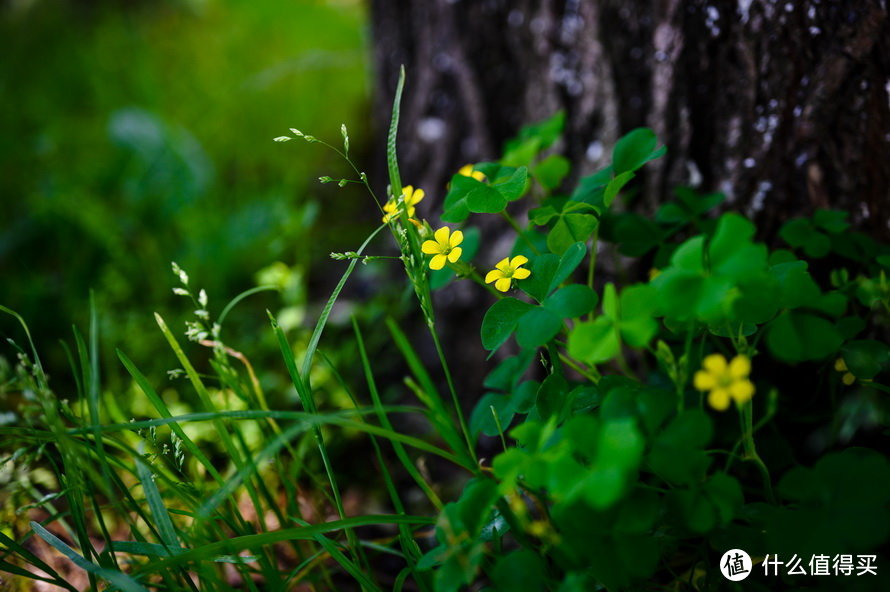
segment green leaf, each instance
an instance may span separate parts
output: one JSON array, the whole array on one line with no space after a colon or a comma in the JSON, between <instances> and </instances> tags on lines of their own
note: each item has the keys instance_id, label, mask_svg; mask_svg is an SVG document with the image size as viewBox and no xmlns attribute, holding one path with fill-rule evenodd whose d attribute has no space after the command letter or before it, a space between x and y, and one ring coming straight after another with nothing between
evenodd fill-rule
<instances>
[{"instance_id":1,"label":"green leaf","mask_svg":"<svg viewBox=\"0 0 890 592\"><path fill-rule=\"evenodd\" d=\"M558 187L570 170L570 163L565 157L553 154L544 159L533 168L533 175L545 189L552 190Z\"/></svg>"},{"instance_id":2,"label":"green leaf","mask_svg":"<svg viewBox=\"0 0 890 592\"><path fill-rule=\"evenodd\" d=\"M653 318L655 303L655 291L650 285L638 284L624 288L619 298L620 318L619 326L622 339L629 345L633 347L644 347L658 331L658 324Z\"/></svg>"},{"instance_id":3,"label":"green leaf","mask_svg":"<svg viewBox=\"0 0 890 592\"><path fill-rule=\"evenodd\" d=\"M524 166L530 166L543 148L541 139L537 137L531 137L520 142L509 144L501 160L502 165L515 167Z\"/></svg>"},{"instance_id":4,"label":"green leaf","mask_svg":"<svg viewBox=\"0 0 890 592\"><path fill-rule=\"evenodd\" d=\"M636 420L632 418L623 418L603 423L600 430L595 463L597 467L616 467L623 472L635 471L640 463L645 442L636 425Z\"/></svg>"},{"instance_id":5,"label":"green leaf","mask_svg":"<svg viewBox=\"0 0 890 592\"><path fill-rule=\"evenodd\" d=\"M709 244L710 267L713 274L726 276L735 280L747 279L766 270L767 252L766 246L750 242L755 232L754 226L750 221L739 215L731 213L723 215L719 220L717 228Z\"/></svg>"},{"instance_id":6,"label":"green leaf","mask_svg":"<svg viewBox=\"0 0 890 592\"><path fill-rule=\"evenodd\" d=\"M522 348L536 348L544 345L559 333L563 325L560 317L544 307L535 307L522 316L518 323L516 334L517 341Z\"/></svg>"},{"instance_id":7,"label":"green leaf","mask_svg":"<svg viewBox=\"0 0 890 592\"><path fill-rule=\"evenodd\" d=\"M610 217L611 232L621 254L633 257L640 257L664 241L664 231L655 223L649 219L634 213L623 213Z\"/></svg>"},{"instance_id":8,"label":"green leaf","mask_svg":"<svg viewBox=\"0 0 890 592\"><path fill-rule=\"evenodd\" d=\"M612 359L618 354L620 346L618 335L613 323L608 317L600 316L594 322L578 323L569 334L568 349L571 356L576 359L594 364L608 361Z\"/></svg>"},{"instance_id":9,"label":"green leaf","mask_svg":"<svg viewBox=\"0 0 890 592\"><path fill-rule=\"evenodd\" d=\"M807 256L814 258L821 258L828 254L831 248L831 241L826 235L814 228L810 220L803 218L798 218L788 222L779 230L779 236L792 247L801 249L805 252Z\"/></svg>"},{"instance_id":10,"label":"green leaf","mask_svg":"<svg viewBox=\"0 0 890 592\"><path fill-rule=\"evenodd\" d=\"M506 341L516 328L520 318L534 306L511 297L507 297L496 302L486 313L483 319L481 334L483 346L488 350L496 350Z\"/></svg>"},{"instance_id":11,"label":"green leaf","mask_svg":"<svg viewBox=\"0 0 890 592\"><path fill-rule=\"evenodd\" d=\"M616 289L613 283L609 283L604 286L602 307L604 315L613 321L617 321L619 318L619 306Z\"/></svg>"},{"instance_id":12,"label":"green leaf","mask_svg":"<svg viewBox=\"0 0 890 592\"><path fill-rule=\"evenodd\" d=\"M702 490L716 510L717 521L722 526L730 523L744 503L743 493L739 482L734 478L724 473L716 473L703 485Z\"/></svg>"},{"instance_id":13,"label":"green leaf","mask_svg":"<svg viewBox=\"0 0 890 592\"><path fill-rule=\"evenodd\" d=\"M457 503L461 525L473 536L477 536L492 510L495 502L499 496L496 483L491 479L478 477L468 481Z\"/></svg>"},{"instance_id":14,"label":"green leaf","mask_svg":"<svg viewBox=\"0 0 890 592\"><path fill-rule=\"evenodd\" d=\"M549 286L548 293L553 291L564 281L569 278L582 261L587 252L587 247L585 243L581 242L577 242L566 249L561 256L560 261Z\"/></svg>"},{"instance_id":15,"label":"green leaf","mask_svg":"<svg viewBox=\"0 0 890 592\"><path fill-rule=\"evenodd\" d=\"M593 233L599 222L597 217L590 213L585 213L581 211L591 207L577 202L577 205L567 206L560 215L547 237L547 245L549 250L557 255L561 255L572 245L577 242L586 242Z\"/></svg>"},{"instance_id":16,"label":"green leaf","mask_svg":"<svg viewBox=\"0 0 890 592\"><path fill-rule=\"evenodd\" d=\"M528 380L519 384L514 390L511 396L511 409L518 413L528 413L534 407L538 390L541 384L534 380Z\"/></svg>"},{"instance_id":17,"label":"green leaf","mask_svg":"<svg viewBox=\"0 0 890 592\"><path fill-rule=\"evenodd\" d=\"M551 220L559 215L559 211L552 205L548 205L542 207L533 209L529 211L529 220L534 224L539 226L548 224Z\"/></svg>"},{"instance_id":18,"label":"green leaf","mask_svg":"<svg viewBox=\"0 0 890 592\"><path fill-rule=\"evenodd\" d=\"M820 297L820 289L807 270L807 263L803 261L793 261L772 266L769 273L777 280L779 288L779 299L777 304L783 308L795 308L812 303Z\"/></svg>"},{"instance_id":19,"label":"green leaf","mask_svg":"<svg viewBox=\"0 0 890 592\"><path fill-rule=\"evenodd\" d=\"M705 413L699 410L691 410L680 414L656 437L648 457L647 463L652 472L671 484L679 485L695 483L701 480L710 464L710 459L704 450L712 438L711 421Z\"/></svg>"},{"instance_id":20,"label":"green leaf","mask_svg":"<svg viewBox=\"0 0 890 592\"><path fill-rule=\"evenodd\" d=\"M829 210L821 209L815 211L813 215L813 222L815 226L829 233L834 234L841 233L848 229L851 225L847 221L848 213L840 210Z\"/></svg>"},{"instance_id":21,"label":"green leaf","mask_svg":"<svg viewBox=\"0 0 890 592\"><path fill-rule=\"evenodd\" d=\"M493 369L484 380L483 387L508 392L514 389L534 356L534 352L522 352L521 354L509 357L504 360Z\"/></svg>"},{"instance_id":22,"label":"green leaf","mask_svg":"<svg viewBox=\"0 0 890 592\"><path fill-rule=\"evenodd\" d=\"M576 318L588 313L596 306L598 300L597 296L588 286L581 284L572 284L557 291L543 301L543 306L559 317L564 319L569 318Z\"/></svg>"},{"instance_id":23,"label":"green leaf","mask_svg":"<svg viewBox=\"0 0 890 592\"><path fill-rule=\"evenodd\" d=\"M781 360L792 362L821 359L826 357L837 351L843 341L840 334L832 323L820 317L810 314L797 311L789 311L774 320L766 337L767 344L772 354Z\"/></svg>"},{"instance_id":24,"label":"green leaf","mask_svg":"<svg viewBox=\"0 0 890 592\"><path fill-rule=\"evenodd\" d=\"M539 592L546 588L546 575L544 562L539 554L529 549L522 549L510 553L501 557L497 562L492 573L492 580L497 590L508 590L512 592Z\"/></svg>"},{"instance_id":25,"label":"green leaf","mask_svg":"<svg viewBox=\"0 0 890 592\"><path fill-rule=\"evenodd\" d=\"M523 166L516 168L508 178L502 181L498 181L491 186L496 190L508 201L515 201L523 196L528 185L528 169Z\"/></svg>"},{"instance_id":26,"label":"green leaf","mask_svg":"<svg viewBox=\"0 0 890 592\"><path fill-rule=\"evenodd\" d=\"M613 150L613 166L616 177L628 171L635 171L647 162L663 155L667 149L663 147L656 150L657 138L654 132L648 128L637 128L619 139Z\"/></svg>"},{"instance_id":27,"label":"green leaf","mask_svg":"<svg viewBox=\"0 0 890 592\"><path fill-rule=\"evenodd\" d=\"M703 259L704 247L704 236L697 236L686 241L675 250L671 258L671 266L687 271L702 272L704 269Z\"/></svg>"},{"instance_id":28,"label":"green leaf","mask_svg":"<svg viewBox=\"0 0 890 592\"><path fill-rule=\"evenodd\" d=\"M555 373L549 375L540 386L537 392L535 406L541 418L547 419L551 417L556 417L559 419L570 410L568 392L569 394L569 385L560 373Z\"/></svg>"},{"instance_id":29,"label":"green leaf","mask_svg":"<svg viewBox=\"0 0 890 592\"><path fill-rule=\"evenodd\" d=\"M552 290L552 285L557 272L560 267L561 260L557 255L546 253L545 254L532 257L527 265L527 267L531 273L527 279L518 282L518 287L524 292L537 301L542 302Z\"/></svg>"},{"instance_id":30,"label":"green leaf","mask_svg":"<svg viewBox=\"0 0 890 592\"><path fill-rule=\"evenodd\" d=\"M635 177L635 172L628 170L618 175L609 182L604 192L603 199L604 204L606 207L610 207L613 201L623 187Z\"/></svg>"},{"instance_id":31,"label":"green leaf","mask_svg":"<svg viewBox=\"0 0 890 592\"><path fill-rule=\"evenodd\" d=\"M531 140L535 140L541 149L545 149L552 145L560 136L564 128L566 116L564 111L560 110L550 117L537 123L527 125L522 128L516 138L511 139L506 143L505 152L511 152L524 142Z\"/></svg>"},{"instance_id":32,"label":"green leaf","mask_svg":"<svg viewBox=\"0 0 890 592\"><path fill-rule=\"evenodd\" d=\"M605 207L603 200L604 192L606 187L613 178L613 167L609 166L588 176L582 177L579 181L577 186L571 196L571 200L588 204L594 206L600 206Z\"/></svg>"},{"instance_id":33,"label":"green leaf","mask_svg":"<svg viewBox=\"0 0 890 592\"><path fill-rule=\"evenodd\" d=\"M857 340L845 344L841 350L843 358L850 372L859 379L870 380L882 371L890 362L890 348L887 344L874 340Z\"/></svg>"},{"instance_id":34,"label":"green leaf","mask_svg":"<svg viewBox=\"0 0 890 592\"><path fill-rule=\"evenodd\" d=\"M660 223L667 224L674 224L691 222L717 206L725 200L725 195L721 193L713 193L702 195L692 188L686 187L678 187L673 190L677 200L662 205L656 213L655 220Z\"/></svg>"},{"instance_id":35,"label":"green leaf","mask_svg":"<svg viewBox=\"0 0 890 592\"><path fill-rule=\"evenodd\" d=\"M476 184L467 194L466 199L466 203L470 212L475 213L498 213L504 210L507 204L507 200L502 193L493 187L473 179L469 179Z\"/></svg>"}]
</instances>

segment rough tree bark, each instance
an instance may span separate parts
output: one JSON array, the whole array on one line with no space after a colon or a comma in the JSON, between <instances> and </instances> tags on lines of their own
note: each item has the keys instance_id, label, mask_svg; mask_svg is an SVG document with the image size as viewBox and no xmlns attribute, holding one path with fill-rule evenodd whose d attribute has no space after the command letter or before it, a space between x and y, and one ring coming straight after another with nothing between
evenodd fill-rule
<instances>
[{"instance_id":1,"label":"rough tree bark","mask_svg":"<svg viewBox=\"0 0 890 592\"><path fill-rule=\"evenodd\" d=\"M651 210L679 183L727 193L727 206L756 218L765 237L771 237L783 220L824 206L847 210L859 227L877 236L887 236L890 207L890 24L885 0L712 1L688 0L372 0L379 121L386 121L400 63L409 71L399 148L405 177L441 199L446 180L459 164L497 157L501 144L524 124L545 118L560 108L567 112L567 134L560 150L573 161L579 174L596 169L608 158L615 139L636 126L651 126L670 149L666 157L649 165L640 207Z\"/></svg>"},{"instance_id":2,"label":"rough tree bark","mask_svg":"<svg viewBox=\"0 0 890 592\"><path fill-rule=\"evenodd\" d=\"M405 64L408 73L399 146L404 181L423 187L430 196L419 210L435 220L448 177L462 164L499 157L501 145L523 125L540 120L563 108L567 116L567 133L557 149L574 163L574 178L597 169L608 161L615 139L637 126L651 126L668 148L667 155L645 167L641 195L633 207L649 213L680 183L727 194L725 208L743 212L756 220L762 239L773 241L784 220L824 206L847 210L855 225L879 239L890 236L890 21L885 0L371 0L376 73L377 122L387 122L400 64ZM448 322L442 323L443 338L460 364L459 387L468 399L477 397L485 359L471 326L479 327L482 311L471 287L459 284L438 296ZM481 217L487 247L503 232L496 217ZM384 125L376 144L383 145Z\"/></svg>"}]
</instances>

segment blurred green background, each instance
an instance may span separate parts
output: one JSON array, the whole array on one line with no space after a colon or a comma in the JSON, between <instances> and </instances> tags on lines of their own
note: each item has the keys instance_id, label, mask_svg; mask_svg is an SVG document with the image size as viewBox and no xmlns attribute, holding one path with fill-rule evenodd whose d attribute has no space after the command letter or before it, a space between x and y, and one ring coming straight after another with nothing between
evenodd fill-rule
<instances>
[{"instance_id":1,"label":"blurred green background","mask_svg":"<svg viewBox=\"0 0 890 592\"><path fill-rule=\"evenodd\" d=\"M149 374L168 368L172 359L150 313L156 309L178 328L192 311L187 301L172 295L171 260L188 270L195 288L207 288L214 315L235 295L260 283L276 283L283 291L252 296L229 319L231 345L251 350L251 342L271 339L264 309L272 309L288 327L297 327L307 307L307 277L331 250L348 250L374 218L368 199L356 191L317 184L319 174L346 174L342 164L322 147L271 142L292 126L338 142L341 121L349 126L353 149L361 159L369 109L369 71L365 6L360 1L199 0L174 2L17 1L0 4L0 301L26 318L49 368L67 367L58 339L71 340L71 324L87 329L90 289L95 291L106 364L116 364L113 347L118 345ZM0 321L0 337L23 338L10 318Z\"/></svg>"}]
</instances>

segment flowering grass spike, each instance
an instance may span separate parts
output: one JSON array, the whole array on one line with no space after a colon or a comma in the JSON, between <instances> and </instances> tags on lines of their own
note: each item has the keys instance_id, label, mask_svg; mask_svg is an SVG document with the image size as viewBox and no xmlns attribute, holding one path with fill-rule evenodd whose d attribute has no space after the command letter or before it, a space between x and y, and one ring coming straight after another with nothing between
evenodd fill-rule
<instances>
[{"instance_id":1,"label":"flowering grass spike","mask_svg":"<svg viewBox=\"0 0 890 592\"><path fill-rule=\"evenodd\" d=\"M715 410L723 411L728 409L731 399L740 405L751 399L755 391L754 384L748 379L751 369L751 363L749 357L742 355L735 356L728 364L725 357L720 354L713 354L706 357L702 362L703 369L698 371L694 377L694 387L701 391L709 391L708 402Z\"/></svg>"},{"instance_id":2,"label":"flowering grass spike","mask_svg":"<svg viewBox=\"0 0 890 592\"><path fill-rule=\"evenodd\" d=\"M415 189L410 185L404 187L402 193L401 197L405 205L409 220L413 220L416 209L416 205L425 198L425 193L421 188ZM385 214L382 219L384 223L388 223L399 216L399 205L397 200L393 198L388 201L383 207Z\"/></svg>"},{"instance_id":3,"label":"flowering grass spike","mask_svg":"<svg viewBox=\"0 0 890 592\"><path fill-rule=\"evenodd\" d=\"M452 263L456 262L462 254L462 250L459 246L463 240L463 233L459 230L451 232L449 227L443 226L434 232L434 240L428 240L423 243L421 247L424 253L433 255L429 265L432 270L438 270L443 268L447 260Z\"/></svg>"},{"instance_id":4,"label":"flowering grass spike","mask_svg":"<svg viewBox=\"0 0 890 592\"><path fill-rule=\"evenodd\" d=\"M511 287L513 279L520 280L528 278L531 274L530 270L520 267L528 262L528 258L520 255L512 258L512 260L508 257L497 263L494 270L492 270L486 275L485 282L490 283L494 282L496 289L502 292L507 292Z\"/></svg>"}]
</instances>

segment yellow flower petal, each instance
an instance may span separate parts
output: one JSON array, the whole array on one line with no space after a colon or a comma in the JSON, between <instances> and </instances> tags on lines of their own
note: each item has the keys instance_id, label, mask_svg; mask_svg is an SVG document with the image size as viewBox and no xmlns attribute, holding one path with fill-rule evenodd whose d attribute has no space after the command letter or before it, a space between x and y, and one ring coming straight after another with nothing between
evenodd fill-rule
<instances>
[{"instance_id":1,"label":"yellow flower petal","mask_svg":"<svg viewBox=\"0 0 890 592\"><path fill-rule=\"evenodd\" d=\"M751 399L755 391L754 385L748 380L739 380L732 383L729 388L730 396L738 403L743 403Z\"/></svg>"},{"instance_id":2,"label":"yellow flower petal","mask_svg":"<svg viewBox=\"0 0 890 592\"><path fill-rule=\"evenodd\" d=\"M750 359L746 356L740 355L733 358L729 364L728 371L729 375L734 379L740 379L747 378L751 371L751 364Z\"/></svg>"},{"instance_id":3,"label":"yellow flower petal","mask_svg":"<svg viewBox=\"0 0 890 592\"><path fill-rule=\"evenodd\" d=\"M727 368L727 362L724 356L720 354L711 354L704 359L702 365L704 368L713 374L720 375L725 373Z\"/></svg>"},{"instance_id":4,"label":"yellow flower petal","mask_svg":"<svg viewBox=\"0 0 890 592\"><path fill-rule=\"evenodd\" d=\"M431 260L429 265L432 270L438 270L443 268L446 262L446 256L441 254L436 254Z\"/></svg>"},{"instance_id":5,"label":"yellow flower petal","mask_svg":"<svg viewBox=\"0 0 890 592\"><path fill-rule=\"evenodd\" d=\"M507 257L502 260L495 265L496 269L501 270L499 271L505 272L508 270L509 266L509 257Z\"/></svg>"},{"instance_id":6,"label":"yellow flower petal","mask_svg":"<svg viewBox=\"0 0 890 592\"><path fill-rule=\"evenodd\" d=\"M451 248L456 247L461 244L464 238L462 231L458 230L451 234L450 243Z\"/></svg>"},{"instance_id":7,"label":"yellow flower petal","mask_svg":"<svg viewBox=\"0 0 890 592\"><path fill-rule=\"evenodd\" d=\"M719 411L724 411L729 407L730 399L729 393L724 389L713 389L708 396L708 403L715 409Z\"/></svg>"},{"instance_id":8,"label":"yellow flower petal","mask_svg":"<svg viewBox=\"0 0 890 592\"><path fill-rule=\"evenodd\" d=\"M531 275L530 271L524 268L520 268L515 271L513 275L513 279L522 280L527 278Z\"/></svg>"},{"instance_id":9,"label":"yellow flower petal","mask_svg":"<svg viewBox=\"0 0 890 592\"><path fill-rule=\"evenodd\" d=\"M843 358L839 358L835 361L834 368L835 370L839 372L846 372L848 369L846 365L845 361Z\"/></svg>"},{"instance_id":10,"label":"yellow flower petal","mask_svg":"<svg viewBox=\"0 0 890 592\"><path fill-rule=\"evenodd\" d=\"M460 257L462 253L462 248L456 247L451 250L447 257L449 261L453 263L457 261Z\"/></svg>"},{"instance_id":11,"label":"yellow flower petal","mask_svg":"<svg viewBox=\"0 0 890 592\"><path fill-rule=\"evenodd\" d=\"M459 169L458 174L462 176L466 176L468 177L472 176L473 172L474 172L472 164L466 164Z\"/></svg>"},{"instance_id":12,"label":"yellow flower petal","mask_svg":"<svg viewBox=\"0 0 890 592\"><path fill-rule=\"evenodd\" d=\"M515 268L519 266L523 265L528 262L528 258L524 256L520 255L513 258L510 262L511 267Z\"/></svg>"},{"instance_id":13,"label":"yellow flower petal","mask_svg":"<svg viewBox=\"0 0 890 592\"><path fill-rule=\"evenodd\" d=\"M510 278L500 278L495 283L495 288L502 292L507 292L510 288L512 283Z\"/></svg>"},{"instance_id":14,"label":"yellow flower petal","mask_svg":"<svg viewBox=\"0 0 890 592\"><path fill-rule=\"evenodd\" d=\"M495 269L488 272L485 278L485 283L491 283L503 277L503 273L497 269Z\"/></svg>"},{"instance_id":15,"label":"yellow flower petal","mask_svg":"<svg viewBox=\"0 0 890 592\"><path fill-rule=\"evenodd\" d=\"M480 171L474 171L468 176L470 176L474 179L481 182L484 182L486 178L485 174Z\"/></svg>"},{"instance_id":16,"label":"yellow flower petal","mask_svg":"<svg viewBox=\"0 0 890 592\"><path fill-rule=\"evenodd\" d=\"M396 204L394 200L391 200L384 204L383 208L384 212L386 212L382 219L384 223L388 223L395 217L396 209Z\"/></svg>"},{"instance_id":17,"label":"yellow flower petal","mask_svg":"<svg viewBox=\"0 0 890 592\"><path fill-rule=\"evenodd\" d=\"M406 199L406 204L407 202L409 206L413 206L417 204L422 201L425 196L425 192L421 189L416 189L412 194L410 199Z\"/></svg>"},{"instance_id":18,"label":"yellow flower petal","mask_svg":"<svg viewBox=\"0 0 890 592\"><path fill-rule=\"evenodd\" d=\"M704 391L712 389L717 385L717 381L713 374L703 370L699 370L694 376L694 385L697 390Z\"/></svg>"},{"instance_id":19,"label":"yellow flower petal","mask_svg":"<svg viewBox=\"0 0 890 592\"><path fill-rule=\"evenodd\" d=\"M435 231L434 236L435 240L444 248L448 247L448 242L450 231L450 227L444 226Z\"/></svg>"},{"instance_id":20,"label":"yellow flower petal","mask_svg":"<svg viewBox=\"0 0 890 592\"><path fill-rule=\"evenodd\" d=\"M432 240L428 240L423 242L421 246L423 253L430 254L439 254L442 250L441 245L437 242Z\"/></svg>"},{"instance_id":21,"label":"yellow flower petal","mask_svg":"<svg viewBox=\"0 0 890 592\"><path fill-rule=\"evenodd\" d=\"M848 372L842 376L842 381L846 386L852 385L856 380L856 378L852 373Z\"/></svg>"}]
</instances>

